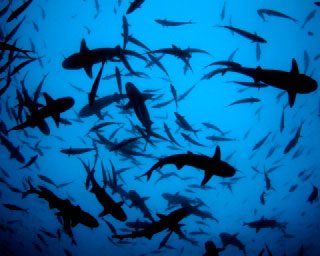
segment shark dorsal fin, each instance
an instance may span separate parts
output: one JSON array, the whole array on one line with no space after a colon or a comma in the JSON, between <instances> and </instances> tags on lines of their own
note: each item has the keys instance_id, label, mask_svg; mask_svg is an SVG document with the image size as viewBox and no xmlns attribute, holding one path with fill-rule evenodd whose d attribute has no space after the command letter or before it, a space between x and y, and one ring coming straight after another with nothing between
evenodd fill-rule
<instances>
[{"instance_id":1,"label":"shark dorsal fin","mask_svg":"<svg viewBox=\"0 0 320 256\"><path fill-rule=\"evenodd\" d=\"M83 53L88 51L88 50L85 39L82 39L80 47L80 53Z\"/></svg>"},{"instance_id":2,"label":"shark dorsal fin","mask_svg":"<svg viewBox=\"0 0 320 256\"><path fill-rule=\"evenodd\" d=\"M217 146L214 154L213 159L218 160L222 159L221 158L221 153L220 146Z\"/></svg>"},{"instance_id":3,"label":"shark dorsal fin","mask_svg":"<svg viewBox=\"0 0 320 256\"><path fill-rule=\"evenodd\" d=\"M293 57L292 62L291 73L294 74L298 75L299 73L299 71L297 63L295 59Z\"/></svg>"},{"instance_id":4,"label":"shark dorsal fin","mask_svg":"<svg viewBox=\"0 0 320 256\"><path fill-rule=\"evenodd\" d=\"M52 97L46 93L43 93L43 94L45 98L46 104L48 105L52 104L53 100L54 101Z\"/></svg>"}]
</instances>

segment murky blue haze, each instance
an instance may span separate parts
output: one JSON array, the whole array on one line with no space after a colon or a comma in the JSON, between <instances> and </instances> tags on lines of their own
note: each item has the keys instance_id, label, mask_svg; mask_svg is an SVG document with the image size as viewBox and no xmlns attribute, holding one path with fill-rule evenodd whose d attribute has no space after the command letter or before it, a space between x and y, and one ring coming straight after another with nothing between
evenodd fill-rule
<instances>
[{"instance_id":1,"label":"murky blue haze","mask_svg":"<svg viewBox=\"0 0 320 256\"><path fill-rule=\"evenodd\" d=\"M36 127L10 131L8 135L3 134L24 156L25 164L13 159L5 146L0 146L1 185L0 190L0 255L6 255L158 255L205 255L204 243L209 240L223 248L220 233L235 234L245 247L246 255L258 255L267 245L273 255L320 255L319 201L308 202L314 186L319 188L320 122L319 89L307 94L298 94L293 107L288 106L288 93L271 86L264 88L252 88L237 84L231 81L253 82L253 78L233 72L215 75L210 79L201 79L205 74L227 66L219 65L205 66L216 61L233 61L245 67L291 71L292 59L296 59L300 73L319 81L320 7L312 1L285 0L281 1L191 0L147 0L135 11L126 15L130 0L87 0L34 1L14 21L6 22L8 16L24 1L13 1L7 12L1 16L1 41L25 17L21 26L8 42L22 49L35 49L29 56L42 58L31 63L12 76L10 86L1 96L1 119L8 129L18 125L11 111L18 113L17 90L22 92L21 80L32 97L41 79L47 74L41 89L55 99L69 96L75 100L74 106L60 115L72 124L57 127L51 117L46 119L51 135L45 135ZM159 220L158 214L168 214L182 206L168 207L168 203L162 195L166 193L182 195L194 200L192 205L210 214L209 218L201 218L192 214L181 221L181 230L190 241L181 239L173 232L164 248L157 250L161 241L168 234L167 230L154 235L151 240L144 237L120 240L112 237L113 233L99 215L103 208L86 186L87 173L79 158L93 167L96 153L92 151L79 155L71 156L61 153L61 149L93 147L94 141L98 154L94 178L103 187L102 163L106 170L108 179L112 179L112 163L116 171L128 168L115 176L125 192L134 190L142 197L148 197L145 203L155 221ZM145 101L152 123L151 130L168 140L151 137L152 145L144 140L134 126L144 128L133 110L123 111L128 99L113 103L102 110L103 121L96 115L79 119L78 114L88 102L88 94L101 67L100 63L93 65L91 80L83 69L71 70L63 68L62 63L69 56L80 51L81 40L84 39L89 49L123 46L123 18L124 14L129 24L127 32L152 50L175 47L183 49L190 47L207 51L192 53L190 59L179 58L165 53L160 60L168 75L156 65L146 66L149 61L146 50L128 41L126 48L140 54L146 60L127 55L127 60L134 71L144 73L139 77L132 75L122 61L116 58L105 63L96 99L119 92L114 68L119 67L124 94L126 82L131 82L142 92L153 93L153 98ZM205 171L187 166L178 171L175 165L164 165L160 173L155 171L148 182L145 177L135 179L150 169L161 157L190 152L212 157L218 144L221 149L221 158L236 169L235 176L225 178L214 175L204 188L199 188ZM20 192L28 190L28 177L34 187L44 186L63 199L68 199L98 220L100 226L92 229L80 224L72 228L75 246L56 216L58 209L49 209L48 202L32 193L23 199ZM130 200L112 192L110 183L105 190L117 202L125 201L122 207L128 217L125 223L108 214L103 218L114 226L117 234L128 234L127 221L148 221L140 210L131 206ZM119 149L112 150L101 143L98 133L116 144L128 138L141 137L127 147L149 156L127 156ZM263 217L287 224L285 228L255 230L244 224ZM258 44L226 28L217 26L231 26L255 33L268 42ZM1 69L1 89L6 85L8 73L28 58L23 53L16 56L9 68ZM259 9L276 10L297 20L265 15L266 22L257 14ZM179 129L174 112L183 116L197 133ZM173 21L191 21L195 23L173 27L159 25L154 19L165 19ZM176 105L170 87L171 83L179 96L195 85L189 94ZM229 245L219 255L243 255L239 248ZM300 128L301 133L297 143L286 155L284 150ZM95 125L106 121L120 123L104 127L97 133L88 131ZM238 100L251 97L258 98L259 102L228 105ZM181 146L174 145L164 130L165 123ZM25 212L10 210L4 206L6 202L29 210ZM58 188L38 177L49 177L55 184L72 183ZM7 63L9 52L4 51L0 60L1 68ZM213 141L207 138L212 135L231 139L231 141ZM38 159L29 168L21 169L35 154ZM180 134L184 133L203 146L192 144ZM223 133L205 126L204 122L213 124L221 129ZM267 134L270 134L259 148L252 150ZM169 104L156 109L155 105L172 100ZM42 229L57 237L60 229L61 238L51 238ZM2 0L0 4L2 10L10 1ZM264 171L270 180L271 188L267 187ZM280 130L283 109L284 113L284 129ZM41 93L38 103L47 105ZM158 180L161 176L171 172L173 176ZM313 11L315 15L303 26L306 19ZM24 108L22 122L30 113ZM191 234L202 229L206 234ZM161 53L154 53L154 57L161 57ZM261 57L257 51L257 47L261 48Z\"/></svg>"}]
</instances>

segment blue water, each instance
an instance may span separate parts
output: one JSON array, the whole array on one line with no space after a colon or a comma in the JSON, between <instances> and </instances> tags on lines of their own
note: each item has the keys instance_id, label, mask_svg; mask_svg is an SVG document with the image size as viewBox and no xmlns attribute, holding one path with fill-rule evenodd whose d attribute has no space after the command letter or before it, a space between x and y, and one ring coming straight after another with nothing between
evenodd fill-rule
<instances>
[{"instance_id":1,"label":"blue water","mask_svg":"<svg viewBox=\"0 0 320 256\"><path fill-rule=\"evenodd\" d=\"M184 73L184 63L176 57L165 55L161 60L179 96L196 83L190 94L176 106L174 101L163 108L152 108L157 104L173 98L166 76L158 67L145 68L146 62L130 56L128 60L133 70L146 73L149 78L122 75L122 85L131 82L140 90L157 89L155 97L163 95L161 99L145 101L151 119L153 131L167 138L163 128L164 121L182 147L172 150L170 142L157 139L143 151L145 141L140 138L139 152L151 154L155 158L135 157L135 162L98 144L98 159L95 178L102 186L101 162L111 175L111 161L117 170L129 167L121 176L125 183L122 187L125 191L134 190L142 197L149 197L146 204L154 218L158 220L157 213L168 214L178 207L167 210L167 203L161 195L165 193L178 193L193 199L198 198L206 203L200 209L208 211L219 221L204 218L205 225L197 223L202 218L190 216L181 221L186 236L199 242L197 247L181 239L173 233L167 243L174 249L163 248L157 252L161 255L204 255L204 242L210 240L222 248L219 233L238 234L238 238L246 247L247 255L258 255L266 243L274 255L297 255L302 245L305 255L320 255L319 238L319 202L309 203L308 198L314 186L319 187L320 124L319 91L297 96L293 108L288 107L288 94L276 99L282 91L274 87L260 88L247 88L229 81L253 81L245 76L230 72L223 76L217 75L209 80L200 80L202 76L217 67L203 68L212 62L226 60L238 48L232 60L246 67L290 71L293 57L297 60L299 71L319 81L318 59L319 49L319 8L311 1L284 0L280 1L221 1L192 1L146 0L139 9L126 16L129 24L129 33L153 50L177 46L183 49L190 47L205 50L210 54L194 53L190 61L191 69ZM151 241L145 238L127 239L128 244L117 244L117 238L110 242L112 232L98 216L102 208L93 194L84 188L87 175L78 157L93 166L95 152L89 152L79 156L68 156L59 152L62 148L92 147L91 138L97 138L95 134L87 132L99 119L93 116L76 121L76 114L88 101L88 94L101 65L93 65L93 79L89 78L83 70L67 70L62 67L63 59L80 50L80 42L84 38L89 49L122 46L122 20L129 6L129 0L92 1L60 1L35 1L14 21L7 23L6 19L23 1L13 1L9 10L1 19L1 29L5 36L25 16L25 20L15 36L8 42L24 49L31 49L30 40L35 45L36 55L42 57L43 67L36 60L13 76L10 87L1 97L1 119L9 129L17 124L6 112L6 104L12 109L17 109L16 89L21 90L20 82L24 77L27 90L32 95L44 75L48 74L42 89L54 98L70 96L74 98L75 106L61 115L73 125L61 125L58 129L51 118L47 119L51 134L45 137L37 128L26 128L29 138L21 131L10 131L8 138L21 152L27 161L36 154L31 148L39 141L44 152L30 168L19 170L23 164L11 158L5 147L1 146L0 165L9 175L0 174L9 184L23 191L27 189L25 179L30 176L34 186L43 185L62 198L72 198L74 203L98 219L100 227L92 229L78 224L73 230L76 246L65 233L60 240L44 236L47 246L37 236L42 228L54 233L63 228L55 216L56 210L48 208L48 203L33 194L22 200L20 193L14 193L2 182L0 188L0 227L11 227L12 233L5 228L0 229L0 255L63 255L65 248L74 255L152 255L167 232L156 234ZM187 166L178 171L174 165L166 165L161 170L164 174L173 171L181 177L192 177L187 181L173 176L155 183L161 175L155 171L148 183L144 177L139 181L134 178L143 174L161 157L189 151L210 156L214 154L216 145L220 145L222 158L237 169L234 178L241 178L232 184L232 191L221 183L232 179L214 176L208 183L209 189L189 188L193 184L200 185L204 172ZM134 112L123 113L117 102L102 110L107 113L103 121L122 122L122 127L111 141L118 142L134 136L129 118L134 124L141 125ZM287 223L286 233L293 236L287 239L280 229L263 229L258 232L242 224L264 217ZM256 57L256 43L217 25L231 25L262 36L268 41L261 45L261 59ZM97 95L100 97L118 93L116 78L100 81ZM226 132L225 136L236 140L226 142L212 142L205 137L220 134L203 126L202 122L210 122ZM256 12L261 8L280 11L295 18L297 22L270 16L265 23ZM200 129L196 137L192 132L178 130L174 111L181 114L196 129ZM122 206L129 221L146 220L138 209L129 207L129 201ZM102 76L113 75L116 65L124 75L129 72L121 62L106 62ZM174 27L161 27L154 19L165 19L177 21L191 21L196 24ZM282 153L303 121L301 136L296 146L287 154ZM60 190L40 180L36 174L46 175L57 184L73 182ZM113 224L119 234L125 234L125 224L108 215L103 218ZM260 102L226 107L233 102L248 97L260 98ZM10 211L1 204L10 203L28 209L28 213ZM220 255L243 255L238 248L229 245ZM279 166L268 174L273 188L267 191L263 171ZM196 146L186 141L181 135L182 131L206 147ZM107 138L120 126L106 126L101 133ZM251 148L270 132L270 136L255 153ZM126 48L143 54L147 51L129 42ZM315 9L315 17L302 28L303 21ZM280 130L281 115L285 106L285 125L282 134ZM117 203L122 199L107 187L106 191ZM200 228L208 235L188 235ZM261 204L259 197L266 190L265 205ZM7 61L7 52L0 61L2 67ZM295 191L289 193L289 188L295 184L299 185ZM268 151L275 146L275 152L267 158ZM1 10L9 1L2 0L0 4ZM70 84L82 88L84 92L77 91ZM11 68L24 60L16 59ZM100 2L98 16L95 2ZM297 150L303 152L297 157L293 157ZM225 3L225 16L220 15ZM35 30L32 21L38 25L39 31ZM12 220L20 220L20 223L7 223ZM306 55L310 57L306 68ZM1 89L5 84L5 80L1 80ZM45 104L43 96L38 102ZM6 78L7 70L0 75ZM260 173L255 172L252 167L258 168ZM41 8L46 13L42 17Z\"/></svg>"}]
</instances>

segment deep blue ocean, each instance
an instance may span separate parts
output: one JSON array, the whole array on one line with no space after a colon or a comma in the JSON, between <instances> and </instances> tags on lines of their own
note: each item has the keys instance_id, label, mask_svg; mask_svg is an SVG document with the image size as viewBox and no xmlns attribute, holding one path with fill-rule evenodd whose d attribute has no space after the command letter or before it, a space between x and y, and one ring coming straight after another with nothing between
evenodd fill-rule
<instances>
[{"instance_id":1,"label":"deep blue ocean","mask_svg":"<svg viewBox=\"0 0 320 256\"><path fill-rule=\"evenodd\" d=\"M296 88L303 88L311 81L317 82L320 78L320 5L318 1L216 0L147 0L143 1L125 0L42 0L36 1L0 0L0 7L0 117L0 255L206 255L297 255L320 256L320 211L317 190L320 185L320 94L317 88L296 95L293 104L289 104L289 94L294 98ZM93 192L93 179L110 201L105 202L105 210L117 207L125 213L126 219L116 218L110 213L100 216L104 208ZM184 210L187 204L189 213L177 223L161 221L180 208ZM92 227L73 221L79 217L77 205L97 223ZM150 239L143 236L145 230L160 223L165 226ZM205 244L208 240L224 250L218 254L206 252ZM182 164L163 163L167 156L179 155L186 162ZM135 191L139 195L140 209L131 199ZM128 227L139 222L148 222L143 229ZM142 175L158 163L149 179ZM51 200L67 203L68 209L53 204ZM201 187L205 172L213 176ZM66 98L73 103L59 112ZM124 234L141 234L136 237L119 239ZM226 176L226 165L236 172ZM8 21L9 16L18 10L17 16ZM85 152L62 153L71 149ZM19 152L24 159L12 156ZM99 100L105 105L98 109ZM89 130L102 123L101 128ZM282 71L278 77L274 71Z\"/></svg>"}]
</instances>

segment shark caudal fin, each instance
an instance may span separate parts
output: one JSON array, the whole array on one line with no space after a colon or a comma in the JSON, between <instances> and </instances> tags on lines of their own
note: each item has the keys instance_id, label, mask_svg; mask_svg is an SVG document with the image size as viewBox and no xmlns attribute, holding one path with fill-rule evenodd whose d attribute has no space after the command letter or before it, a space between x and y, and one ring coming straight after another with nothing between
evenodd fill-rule
<instances>
[{"instance_id":1,"label":"shark caudal fin","mask_svg":"<svg viewBox=\"0 0 320 256\"><path fill-rule=\"evenodd\" d=\"M293 107L294 103L295 103L296 93L294 90L288 90L289 104L290 107ZM293 57L292 62L292 64L290 73L293 75L299 75L299 69L296 61ZM291 86L293 85L288 85Z\"/></svg>"}]
</instances>

